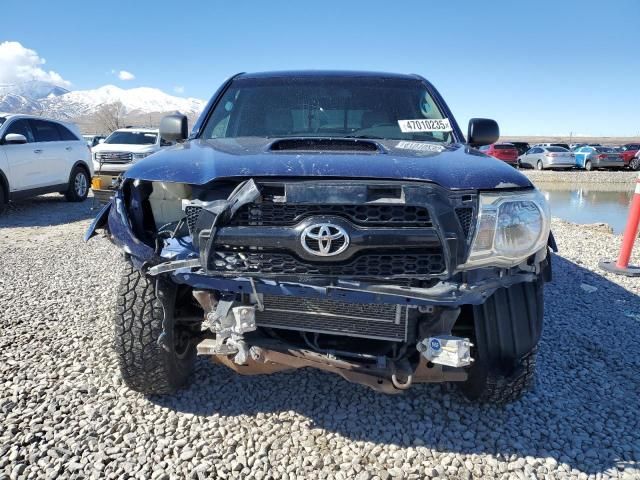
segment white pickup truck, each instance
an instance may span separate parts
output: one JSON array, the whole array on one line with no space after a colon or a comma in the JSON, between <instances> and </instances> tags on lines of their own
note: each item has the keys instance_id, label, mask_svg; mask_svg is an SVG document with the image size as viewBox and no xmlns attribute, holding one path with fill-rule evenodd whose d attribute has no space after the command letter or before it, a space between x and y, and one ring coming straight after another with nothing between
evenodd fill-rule
<instances>
[{"instance_id":1,"label":"white pickup truck","mask_svg":"<svg viewBox=\"0 0 640 480\"><path fill-rule=\"evenodd\" d=\"M169 142L162 139L157 129L128 127L116 130L92 149L93 165L95 174L92 180L92 189L97 200L101 202L107 201L112 195L122 173L126 171L132 164L166 147L173 145L173 142Z\"/></svg>"}]
</instances>

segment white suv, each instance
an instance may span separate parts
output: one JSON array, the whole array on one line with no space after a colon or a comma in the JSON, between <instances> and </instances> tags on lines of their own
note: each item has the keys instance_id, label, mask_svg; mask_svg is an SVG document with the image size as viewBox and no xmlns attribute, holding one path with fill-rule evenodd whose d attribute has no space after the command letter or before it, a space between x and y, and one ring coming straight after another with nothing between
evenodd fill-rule
<instances>
[{"instance_id":1,"label":"white suv","mask_svg":"<svg viewBox=\"0 0 640 480\"><path fill-rule=\"evenodd\" d=\"M149 129L128 127L116 130L92 149L93 163L95 174L92 180L92 188L94 196L98 202L103 203L110 199L118 184L120 176L135 162L142 159L163 148L175 144L161 138L158 129Z\"/></svg>"},{"instance_id":2,"label":"white suv","mask_svg":"<svg viewBox=\"0 0 640 480\"><path fill-rule=\"evenodd\" d=\"M93 173L90 150L75 125L41 117L16 114L0 114L0 210L4 207L8 201L53 192L60 192L70 201L76 202L85 200L89 190L89 183Z\"/></svg>"}]
</instances>

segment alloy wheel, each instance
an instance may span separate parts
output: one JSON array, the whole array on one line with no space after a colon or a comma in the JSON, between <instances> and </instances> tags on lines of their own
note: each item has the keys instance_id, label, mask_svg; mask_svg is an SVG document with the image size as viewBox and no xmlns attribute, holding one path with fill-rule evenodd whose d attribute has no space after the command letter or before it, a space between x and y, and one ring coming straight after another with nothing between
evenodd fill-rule
<instances>
[{"instance_id":1,"label":"alloy wheel","mask_svg":"<svg viewBox=\"0 0 640 480\"><path fill-rule=\"evenodd\" d=\"M88 184L86 175L82 172L78 172L75 178L74 185L76 194L81 198L85 196L87 192Z\"/></svg>"}]
</instances>

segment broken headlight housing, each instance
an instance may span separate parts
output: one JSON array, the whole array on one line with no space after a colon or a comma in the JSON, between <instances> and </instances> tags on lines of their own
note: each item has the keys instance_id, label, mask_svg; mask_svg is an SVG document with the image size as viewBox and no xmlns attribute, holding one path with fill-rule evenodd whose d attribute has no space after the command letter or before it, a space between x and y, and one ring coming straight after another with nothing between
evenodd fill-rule
<instances>
[{"instance_id":1,"label":"broken headlight housing","mask_svg":"<svg viewBox=\"0 0 640 480\"><path fill-rule=\"evenodd\" d=\"M513 267L546 246L550 229L550 212L548 204L542 194L537 189L524 193L516 192L494 193L481 193L479 199L479 211L473 240L467 261L461 268L467 269L490 265L502 267Z\"/></svg>"}]
</instances>

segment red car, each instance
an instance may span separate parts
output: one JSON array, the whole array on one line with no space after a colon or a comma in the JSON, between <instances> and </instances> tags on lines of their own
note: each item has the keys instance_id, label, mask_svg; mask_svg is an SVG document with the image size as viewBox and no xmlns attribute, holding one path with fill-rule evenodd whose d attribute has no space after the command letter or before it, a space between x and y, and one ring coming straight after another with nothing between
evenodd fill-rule
<instances>
[{"instance_id":1,"label":"red car","mask_svg":"<svg viewBox=\"0 0 640 480\"><path fill-rule=\"evenodd\" d=\"M634 143L636 144L626 144L622 146L622 150L620 153L623 159L625 165L633 170L640 170L640 160L637 156L637 154L640 149L640 144Z\"/></svg>"},{"instance_id":2,"label":"red car","mask_svg":"<svg viewBox=\"0 0 640 480\"><path fill-rule=\"evenodd\" d=\"M513 166L517 166L518 158L518 152L517 148L513 145L508 143L497 143L495 144L488 145L480 147L480 151L488 155L506 162Z\"/></svg>"}]
</instances>

